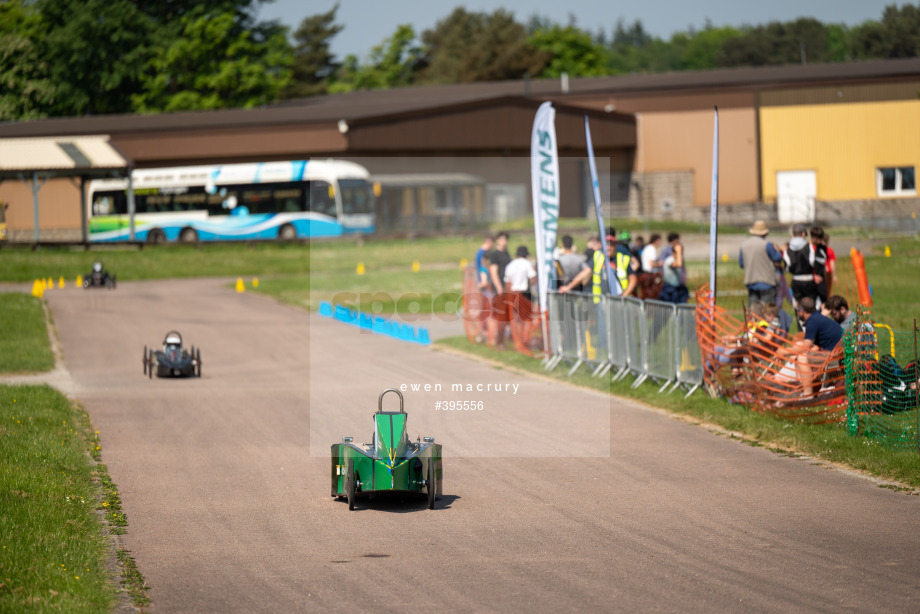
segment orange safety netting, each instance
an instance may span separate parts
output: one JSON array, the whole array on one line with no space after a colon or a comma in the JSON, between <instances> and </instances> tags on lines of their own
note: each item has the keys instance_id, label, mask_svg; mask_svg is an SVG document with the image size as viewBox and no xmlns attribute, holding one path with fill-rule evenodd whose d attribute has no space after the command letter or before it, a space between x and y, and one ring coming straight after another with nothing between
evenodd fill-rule
<instances>
[{"instance_id":1,"label":"orange safety netting","mask_svg":"<svg viewBox=\"0 0 920 614\"><path fill-rule=\"evenodd\" d=\"M487 331L487 321L491 307L489 302L480 289L478 283L478 276L476 268L472 266L466 266L463 271L462 298L462 316L465 332L470 343L480 343L486 341Z\"/></svg>"},{"instance_id":2,"label":"orange safety netting","mask_svg":"<svg viewBox=\"0 0 920 614\"><path fill-rule=\"evenodd\" d=\"M473 266L464 267L463 278L463 318L466 335L471 343L487 343L490 347L497 348L503 347L510 340L518 352L530 356L543 355L543 315L538 305L532 304L528 297L518 292L510 292L491 297L484 294L479 287L476 270Z\"/></svg>"},{"instance_id":3,"label":"orange safety netting","mask_svg":"<svg viewBox=\"0 0 920 614\"><path fill-rule=\"evenodd\" d=\"M710 393L782 418L817 423L839 422L845 419L846 405L846 391L842 345L830 352L805 348L799 343L804 337L803 332L792 336L745 312L745 319L734 318L724 308L715 305L707 284L696 295L696 333L701 352L705 384Z\"/></svg>"}]
</instances>

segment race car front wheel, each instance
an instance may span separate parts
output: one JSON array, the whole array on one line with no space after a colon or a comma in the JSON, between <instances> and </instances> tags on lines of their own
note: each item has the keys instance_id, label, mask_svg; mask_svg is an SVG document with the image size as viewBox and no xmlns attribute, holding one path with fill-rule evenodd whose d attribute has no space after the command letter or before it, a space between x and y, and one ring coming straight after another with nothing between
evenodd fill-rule
<instances>
[{"instance_id":1,"label":"race car front wheel","mask_svg":"<svg viewBox=\"0 0 920 614\"><path fill-rule=\"evenodd\" d=\"M346 492L348 504L348 507L350 511L354 510L356 494L356 478L354 470L354 462L352 458L347 461L346 478Z\"/></svg>"},{"instance_id":2,"label":"race car front wheel","mask_svg":"<svg viewBox=\"0 0 920 614\"><path fill-rule=\"evenodd\" d=\"M144 347L142 359L143 365L143 371L144 375L146 375L148 371L148 350L146 344Z\"/></svg>"},{"instance_id":3,"label":"race car front wheel","mask_svg":"<svg viewBox=\"0 0 920 614\"><path fill-rule=\"evenodd\" d=\"M151 348L149 351L149 357L148 368L147 372L149 379L152 379L154 367L154 352Z\"/></svg>"},{"instance_id":4,"label":"race car front wheel","mask_svg":"<svg viewBox=\"0 0 920 614\"><path fill-rule=\"evenodd\" d=\"M196 367L197 377L200 378L201 376L201 368L202 370L201 361L200 348L196 350L195 358L196 360Z\"/></svg>"}]
</instances>

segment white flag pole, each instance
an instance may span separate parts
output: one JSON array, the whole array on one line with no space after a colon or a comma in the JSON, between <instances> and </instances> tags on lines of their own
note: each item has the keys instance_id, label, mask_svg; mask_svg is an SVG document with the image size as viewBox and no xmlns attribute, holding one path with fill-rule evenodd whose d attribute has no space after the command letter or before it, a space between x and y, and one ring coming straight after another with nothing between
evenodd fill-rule
<instances>
[{"instance_id":1,"label":"white flag pole","mask_svg":"<svg viewBox=\"0 0 920 614\"><path fill-rule=\"evenodd\" d=\"M711 200L710 223L710 289L713 299L715 303L716 291L717 247L718 203L718 178L719 156L719 126L718 109L716 105L715 109L714 122Z\"/></svg>"}]
</instances>

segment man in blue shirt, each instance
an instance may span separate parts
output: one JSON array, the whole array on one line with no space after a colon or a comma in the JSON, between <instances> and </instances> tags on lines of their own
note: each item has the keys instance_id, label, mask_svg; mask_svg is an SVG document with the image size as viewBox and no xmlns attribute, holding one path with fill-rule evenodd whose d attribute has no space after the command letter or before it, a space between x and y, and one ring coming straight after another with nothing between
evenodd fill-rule
<instances>
[{"instance_id":1,"label":"man in blue shirt","mask_svg":"<svg viewBox=\"0 0 920 614\"><path fill-rule=\"evenodd\" d=\"M809 297L802 297L796 309L799 319L805 323L805 339L796 343L796 349L802 351L798 358L798 372L803 383L805 395L814 395L814 367L824 364L827 360L829 353L840 343L842 336L842 329L838 323L816 311L815 299Z\"/></svg>"}]
</instances>

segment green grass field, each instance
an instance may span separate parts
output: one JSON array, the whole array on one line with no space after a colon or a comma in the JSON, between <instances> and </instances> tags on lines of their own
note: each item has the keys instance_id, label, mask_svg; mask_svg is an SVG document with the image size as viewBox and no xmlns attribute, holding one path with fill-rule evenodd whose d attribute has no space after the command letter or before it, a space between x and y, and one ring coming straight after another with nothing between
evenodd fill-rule
<instances>
[{"instance_id":1,"label":"green grass field","mask_svg":"<svg viewBox=\"0 0 920 614\"><path fill-rule=\"evenodd\" d=\"M248 284L256 276L260 281L259 291L289 303L315 309L320 301L332 301L342 292L388 295L383 302L385 310L396 309L398 305L414 308L419 294L424 309L445 309L447 301L435 299L442 294L461 290L461 264L471 262L481 240L477 235L404 240L367 238L316 241L311 245L266 243L155 247L142 249L99 245L88 252L81 249L45 248L33 252L29 247L4 246L0 252L0 282L31 282L37 278L50 278L56 282L63 276L68 284L91 269L93 261L99 260L122 281L194 277L243 277ZM891 257L885 257L880 247L876 253L865 254L868 277L874 292L873 316L897 330L912 330L913 320L920 312L920 293L910 281L920 259L920 243L911 237L891 241ZM741 271L736 265L719 267L719 302L738 312L742 301L746 300ZM691 289L708 280L708 261L692 261L687 263ZM533 250L533 236L522 221L508 224L512 229L510 245L527 244ZM667 225L685 232L699 231L698 224ZM850 266L847 254L839 254L840 267ZM566 220L564 225L585 225L585 220ZM635 220L617 220L623 227L638 224ZM719 232L734 233L740 230L728 228ZM418 263L418 272L413 271L413 263Z\"/></svg>"},{"instance_id":2,"label":"green grass field","mask_svg":"<svg viewBox=\"0 0 920 614\"><path fill-rule=\"evenodd\" d=\"M52 370L54 364L54 358L47 333L44 310L38 298L18 293L0 294L0 357L0 373L29 372L40 372Z\"/></svg>"},{"instance_id":3,"label":"green grass field","mask_svg":"<svg viewBox=\"0 0 920 614\"><path fill-rule=\"evenodd\" d=\"M0 611L111 611L116 592L104 563L108 551L104 531L120 532L126 523L116 489L99 460L98 440L85 413L52 389L42 386L0 386ZM443 299L460 293L462 259L472 259L479 242L478 236L413 240L318 241L310 246L277 244L177 246L139 250L107 248L92 251L4 247L0 253L0 282L30 282L37 277L71 280L90 270L93 261L100 260L123 281L187 277L244 277L249 288L253 277L261 280L257 291L302 308L316 309L320 300L343 302L380 313L400 309L453 310ZM779 454L805 455L920 488L920 455L914 450L892 450L864 438L849 437L842 425L816 426L786 422L698 393L685 400L680 393L661 396L651 383L632 390L627 382L610 385L581 371L568 378L560 367L549 377L631 398L740 435L748 445L765 445ZM920 261L920 243L907 239L891 242L891 258L880 252L866 255L866 265L875 300L873 315L898 330L907 330L920 313L920 293L910 281ZM39 299L9 292L0 296L0 372L47 371L54 365ZM496 352L458 338L439 342L443 347L491 360L508 367L546 375L537 361L512 352ZM136 606L147 603L143 580L127 552L119 551L123 581ZM726 300L736 302L741 294L740 271L724 266L719 288L727 288ZM691 281L707 279L707 262L690 262ZM511 242L533 242L523 229Z\"/></svg>"},{"instance_id":4,"label":"green grass field","mask_svg":"<svg viewBox=\"0 0 920 614\"><path fill-rule=\"evenodd\" d=\"M0 612L108 612L114 604L116 591L107 563L110 547L102 517L116 514L117 496L112 486L107 492L100 477L105 475L105 467L92 463L90 447L98 456L98 445L85 414L76 410L71 402L58 392L46 386L0 386L0 548Z\"/></svg>"}]
</instances>

